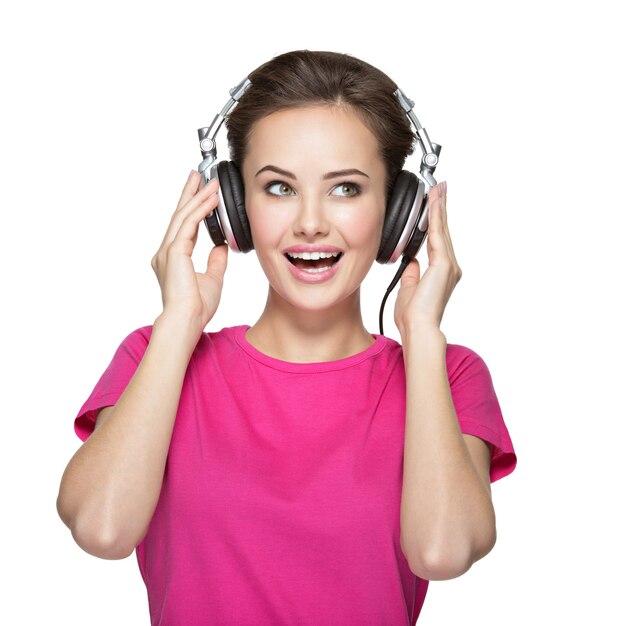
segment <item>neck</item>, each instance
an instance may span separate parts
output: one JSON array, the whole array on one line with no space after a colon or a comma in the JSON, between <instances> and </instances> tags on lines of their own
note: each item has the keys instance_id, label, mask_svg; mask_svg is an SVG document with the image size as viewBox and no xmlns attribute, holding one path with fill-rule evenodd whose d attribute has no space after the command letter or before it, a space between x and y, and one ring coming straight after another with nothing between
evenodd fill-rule
<instances>
[{"instance_id":1,"label":"neck","mask_svg":"<svg viewBox=\"0 0 626 626\"><path fill-rule=\"evenodd\" d=\"M270 286L265 308L259 319L246 333L246 339L258 350L271 357L291 362L321 362L337 360L356 354L364 350L374 342L374 338L363 325L360 306L360 288L347 298L333 307L325 310L306 310L294 307L276 294Z\"/></svg>"}]
</instances>

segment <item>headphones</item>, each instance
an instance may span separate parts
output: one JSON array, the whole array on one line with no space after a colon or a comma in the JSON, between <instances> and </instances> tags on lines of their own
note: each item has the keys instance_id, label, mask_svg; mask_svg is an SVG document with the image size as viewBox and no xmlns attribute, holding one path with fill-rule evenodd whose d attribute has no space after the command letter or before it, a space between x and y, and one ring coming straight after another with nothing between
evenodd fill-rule
<instances>
[{"instance_id":1,"label":"headphones","mask_svg":"<svg viewBox=\"0 0 626 626\"><path fill-rule=\"evenodd\" d=\"M386 210L381 240L376 261L382 264L392 264L402 255L401 266L389 287L381 305L379 322L382 335L382 314L385 301L411 259L416 256L426 236L428 228L428 193L437 183L433 174L438 163L441 146L431 141L413 111L414 103L398 87L394 94L416 130L416 138L422 152L420 172L416 174L404 169L397 176ZM213 211L203 219L214 245L228 245L233 251L246 253L254 248L251 232L245 208L245 193L240 171L232 161L217 161L216 136L231 109L252 85L251 80L247 77L229 91L231 96L222 109L214 118L210 126L198 129L199 144L203 159L198 168L204 185L217 176L219 183L217 210Z\"/></svg>"}]
</instances>

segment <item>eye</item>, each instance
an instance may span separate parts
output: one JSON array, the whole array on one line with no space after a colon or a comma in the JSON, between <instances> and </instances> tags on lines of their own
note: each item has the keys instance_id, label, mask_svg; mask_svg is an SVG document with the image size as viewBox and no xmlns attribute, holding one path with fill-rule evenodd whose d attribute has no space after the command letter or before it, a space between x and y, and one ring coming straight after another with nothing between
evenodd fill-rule
<instances>
[{"instance_id":1,"label":"eye","mask_svg":"<svg viewBox=\"0 0 626 626\"><path fill-rule=\"evenodd\" d=\"M355 183L348 182L344 182L337 186L336 189L340 189L342 193L338 194L333 193L332 195L342 195L346 197L350 197L357 196L361 193L361 189L359 185Z\"/></svg>"},{"instance_id":2,"label":"eye","mask_svg":"<svg viewBox=\"0 0 626 626\"><path fill-rule=\"evenodd\" d=\"M282 193L285 189L293 191L290 185L281 181L274 181L265 186L265 190L271 195L277 196L294 195L289 193ZM278 186L279 193L274 192L269 190L274 186Z\"/></svg>"}]
</instances>

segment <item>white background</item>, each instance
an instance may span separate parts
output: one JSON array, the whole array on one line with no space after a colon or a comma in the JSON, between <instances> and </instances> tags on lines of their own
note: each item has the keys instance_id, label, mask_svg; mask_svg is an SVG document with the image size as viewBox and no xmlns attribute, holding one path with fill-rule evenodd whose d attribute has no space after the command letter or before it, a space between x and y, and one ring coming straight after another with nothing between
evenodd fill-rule
<instances>
[{"instance_id":1,"label":"white background","mask_svg":"<svg viewBox=\"0 0 626 626\"><path fill-rule=\"evenodd\" d=\"M418 624L624 624L626 614L622 600L625 518L618 506L624 499L623 446L624 261L621 251L624 206L623 25L612 3L457 1L395 3L317 2L308 3L118 2L99 3L62 1L16 4L0 13L0 51L2 55L1 143L2 399L2 596L0 620L3 624L149 625L148 603L134 554L122 561L103 561L82 551L56 513L56 499L63 470L81 443L73 429L73 419L126 334L152 322L161 310L160 290L149 263L163 236L189 170L200 162L196 129L209 124L227 100L229 89L270 57L293 49L332 50L353 54L381 68L416 102L415 111L433 140L443 146L437 180L448 180L448 223L463 277L452 295L441 326L448 340L478 351L488 365L519 460L515 473L492 485L499 532L495 549L460 578L432 583ZM265 302L266 282L255 255L230 255L221 305L207 330L255 322ZM396 269L375 264L362 287L363 316L369 331L377 332L380 300ZM194 256L197 270L205 266L210 238L202 225ZM400 340L392 315L397 287L385 308L385 334ZM423 272L428 264L425 245L418 256ZM404 167L417 169L415 156Z\"/></svg>"}]
</instances>

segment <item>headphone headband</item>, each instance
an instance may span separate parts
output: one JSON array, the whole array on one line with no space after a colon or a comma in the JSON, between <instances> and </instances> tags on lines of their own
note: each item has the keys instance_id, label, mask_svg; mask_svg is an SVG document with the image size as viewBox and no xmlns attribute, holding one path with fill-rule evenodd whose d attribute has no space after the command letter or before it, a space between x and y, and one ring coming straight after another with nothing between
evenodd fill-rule
<instances>
[{"instance_id":1,"label":"headphone headband","mask_svg":"<svg viewBox=\"0 0 626 626\"><path fill-rule=\"evenodd\" d=\"M242 81L229 90L230 97L220 112L214 118L210 126L198 129L199 142L203 160L198 166L198 170L203 176L205 184L209 182L211 175L211 166L217 159L216 136L226 118L226 115L252 85L247 75ZM422 152L420 171L415 175L425 183L427 192L438 183L433 175L439 160L441 145L431 142L426 130L420 123L413 110L414 102L406 96L401 89L397 88L394 94L414 127L416 132L417 142Z\"/></svg>"},{"instance_id":2,"label":"headphone headband","mask_svg":"<svg viewBox=\"0 0 626 626\"><path fill-rule=\"evenodd\" d=\"M204 182L208 183L210 179L210 166L217 160L216 143L215 138L222 125L225 120L227 114L243 95L252 85L250 80L247 76L245 79L229 90L231 96L222 109L214 118L210 126L198 129L198 133L203 161L198 165L198 170L204 177Z\"/></svg>"}]
</instances>

